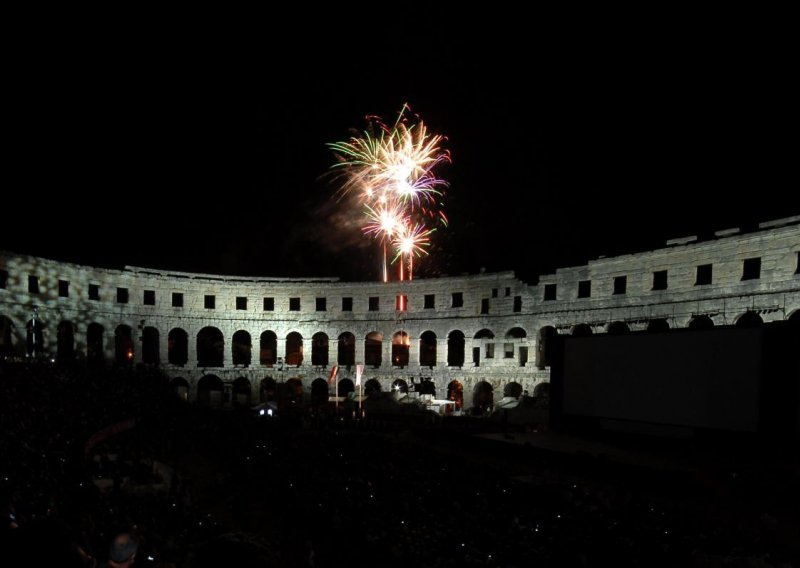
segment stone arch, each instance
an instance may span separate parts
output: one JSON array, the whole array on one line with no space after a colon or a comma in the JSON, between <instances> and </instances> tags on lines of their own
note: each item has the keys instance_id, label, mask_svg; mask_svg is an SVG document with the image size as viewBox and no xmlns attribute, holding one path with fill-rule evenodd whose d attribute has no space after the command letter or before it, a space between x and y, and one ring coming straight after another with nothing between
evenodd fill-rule
<instances>
[{"instance_id":1,"label":"stone arch","mask_svg":"<svg viewBox=\"0 0 800 568\"><path fill-rule=\"evenodd\" d=\"M419 351L419 363L421 366L434 367L437 361L437 339L436 334L432 331L429 330L422 333L419 340L420 344Z\"/></svg>"},{"instance_id":2,"label":"stone arch","mask_svg":"<svg viewBox=\"0 0 800 568\"><path fill-rule=\"evenodd\" d=\"M0 316L0 358L12 357L16 354L15 337L15 327L11 319L6 316Z\"/></svg>"},{"instance_id":3,"label":"stone arch","mask_svg":"<svg viewBox=\"0 0 800 568\"><path fill-rule=\"evenodd\" d=\"M313 406L317 406L322 405L328 402L329 394L329 386L326 380L322 378L316 378L311 385L311 402Z\"/></svg>"},{"instance_id":4,"label":"stone arch","mask_svg":"<svg viewBox=\"0 0 800 568\"><path fill-rule=\"evenodd\" d=\"M44 354L44 325L41 319L30 319L26 325L26 340L27 354L30 356L40 356Z\"/></svg>"},{"instance_id":5,"label":"stone arch","mask_svg":"<svg viewBox=\"0 0 800 568\"><path fill-rule=\"evenodd\" d=\"M463 390L463 385L459 380L454 380L448 383L447 390L447 399L455 402L455 410L459 410L463 409L463 401L464 397Z\"/></svg>"},{"instance_id":6,"label":"stone arch","mask_svg":"<svg viewBox=\"0 0 800 568\"><path fill-rule=\"evenodd\" d=\"M503 393L504 397L511 397L519 399L522 395L523 391L522 385L514 381L505 384Z\"/></svg>"},{"instance_id":7,"label":"stone arch","mask_svg":"<svg viewBox=\"0 0 800 568\"><path fill-rule=\"evenodd\" d=\"M355 336L350 332L344 332L338 336L338 348L337 361L339 365L348 366L355 364Z\"/></svg>"},{"instance_id":8,"label":"stone arch","mask_svg":"<svg viewBox=\"0 0 800 568\"><path fill-rule=\"evenodd\" d=\"M554 344L558 336L556 329L552 326L544 326L539 331L538 335L537 358L536 367L542 369L551 366L555 348L554 349Z\"/></svg>"},{"instance_id":9,"label":"stone arch","mask_svg":"<svg viewBox=\"0 0 800 568\"><path fill-rule=\"evenodd\" d=\"M382 362L382 348L383 336L380 332L374 331L367 334L365 338L365 365L368 367L377 368L381 366Z\"/></svg>"},{"instance_id":10,"label":"stone arch","mask_svg":"<svg viewBox=\"0 0 800 568\"><path fill-rule=\"evenodd\" d=\"M688 326L689 329L696 330L710 329L714 327L714 322L709 316L705 315L699 315L694 317L689 321Z\"/></svg>"},{"instance_id":11,"label":"stone arch","mask_svg":"<svg viewBox=\"0 0 800 568\"><path fill-rule=\"evenodd\" d=\"M746 311L745 313L739 316L736 320L735 325L739 327L757 327L763 324L763 320L760 315L753 311Z\"/></svg>"},{"instance_id":12,"label":"stone arch","mask_svg":"<svg viewBox=\"0 0 800 568\"><path fill-rule=\"evenodd\" d=\"M189 393L189 384L184 378L180 377L175 377L170 381L170 385L173 391L178 398L183 401L188 401Z\"/></svg>"},{"instance_id":13,"label":"stone arch","mask_svg":"<svg viewBox=\"0 0 800 568\"><path fill-rule=\"evenodd\" d=\"M105 359L104 348L104 342L105 330L101 324L94 322L87 327L87 361L92 362L101 362Z\"/></svg>"},{"instance_id":14,"label":"stone arch","mask_svg":"<svg viewBox=\"0 0 800 568\"><path fill-rule=\"evenodd\" d=\"M303 339L301 334L297 332L290 332L286 337L286 344L285 363L288 365L298 366L302 364L303 360Z\"/></svg>"},{"instance_id":15,"label":"stone arch","mask_svg":"<svg viewBox=\"0 0 800 568\"><path fill-rule=\"evenodd\" d=\"M408 394L408 386L407 382L403 379L396 379L392 384L392 392L399 392L404 394Z\"/></svg>"},{"instance_id":16,"label":"stone arch","mask_svg":"<svg viewBox=\"0 0 800 568\"><path fill-rule=\"evenodd\" d=\"M276 364L278 355L277 354L277 336L275 332L270 330L265 330L260 337L260 364L266 366L272 366Z\"/></svg>"},{"instance_id":17,"label":"stone arch","mask_svg":"<svg viewBox=\"0 0 800 568\"><path fill-rule=\"evenodd\" d=\"M0 358L7 357L12 357L19 354L19 343L17 340L17 333L16 328L13 322L9 317L0 315Z\"/></svg>"},{"instance_id":18,"label":"stone arch","mask_svg":"<svg viewBox=\"0 0 800 568\"><path fill-rule=\"evenodd\" d=\"M232 364L235 365L250 366L252 358L252 344L251 335L246 330L239 330L234 333L232 337L231 346Z\"/></svg>"},{"instance_id":19,"label":"stone arch","mask_svg":"<svg viewBox=\"0 0 800 568\"><path fill-rule=\"evenodd\" d=\"M519 327L514 327L509 329L505 336L506 339L522 339L527 337L527 332L523 328Z\"/></svg>"},{"instance_id":20,"label":"stone arch","mask_svg":"<svg viewBox=\"0 0 800 568\"><path fill-rule=\"evenodd\" d=\"M160 362L160 341L158 329L151 326L145 326L142 331L142 362L149 365L158 365Z\"/></svg>"},{"instance_id":21,"label":"stone arch","mask_svg":"<svg viewBox=\"0 0 800 568\"><path fill-rule=\"evenodd\" d=\"M215 375L211 374L203 376L198 382L197 389L197 401L199 405L213 407L221 407L224 389L224 385L221 379Z\"/></svg>"},{"instance_id":22,"label":"stone arch","mask_svg":"<svg viewBox=\"0 0 800 568\"><path fill-rule=\"evenodd\" d=\"M115 363L122 365L126 365L131 364L134 358L134 345L132 328L124 324L119 324L115 330Z\"/></svg>"},{"instance_id":23,"label":"stone arch","mask_svg":"<svg viewBox=\"0 0 800 568\"><path fill-rule=\"evenodd\" d=\"M355 392L355 386L352 380L348 378L338 380L338 396L343 397L348 397L350 393Z\"/></svg>"},{"instance_id":24,"label":"stone arch","mask_svg":"<svg viewBox=\"0 0 800 568\"><path fill-rule=\"evenodd\" d=\"M573 327L571 331L571 335L577 337L585 337L593 335L592 327L585 323L581 323L583 324L578 324Z\"/></svg>"},{"instance_id":25,"label":"stone arch","mask_svg":"<svg viewBox=\"0 0 800 568\"><path fill-rule=\"evenodd\" d=\"M392 365L404 367L408 366L409 362L409 346L410 342L408 334L404 331L397 331L392 338Z\"/></svg>"},{"instance_id":26,"label":"stone arch","mask_svg":"<svg viewBox=\"0 0 800 568\"><path fill-rule=\"evenodd\" d=\"M367 381L364 385L364 393L369 396L370 395L374 395L378 394L382 391L380 383L377 379L373 378Z\"/></svg>"},{"instance_id":27,"label":"stone arch","mask_svg":"<svg viewBox=\"0 0 800 568\"><path fill-rule=\"evenodd\" d=\"M70 321L64 320L59 323L57 330L57 360L60 362L68 362L74 360L75 356L75 325Z\"/></svg>"},{"instance_id":28,"label":"stone arch","mask_svg":"<svg viewBox=\"0 0 800 568\"><path fill-rule=\"evenodd\" d=\"M490 353L490 346L493 351L493 343L491 343L495 336L491 330L485 328L480 330L474 335L474 339L477 344L473 345L472 361L475 366L480 366L482 348L486 348L486 357L489 358L494 357L493 352Z\"/></svg>"},{"instance_id":29,"label":"stone arch","mask_svg":"<svg viewBox=\"0 0 800 568\"><path fill-rule=\"evenodd\" d=\"M539 398L549 398L550 394L550 382L543 382L536 385L534 389L534 397Z\"/></svg>"},{"instance_id":30,"label":"stone arch","mask_svg":"<svg viewBox=\"0 0 800 568\"><path fill-rule=\"evenodd\" d=\"M436 394L436 389L434 381L430 378L424 378L421 382L417 384L417 392L421 395L429 395L435 398Z\"/></svg>"},{"instance_id":31,"label":"stone arch","mask_svg":"<svg viewBox=\"0 0 800 568\"><path fill-rule=\"evenodd\" d=\"M246 377L241 376L234 380L232 387L233 401L234 405L245 406L249 406L251 403L252 390L251 383Z\"/></svg>"},{"instance_id":32,"label":"stone arch","mask_svg":"<svg viewBox=\"0 0 800 568\"><path fill-rule=\"evenodd\" d=\"M203 328L198 332L197 339L197 358L199 367L224 367L224 338L222 332L216 327L209 326Z\"/></svg>"},{"instance_id":33,"label":"stone arch","mask_svg":"<svg viewBox=\"0 0 800 568\"><path fill-rule=\"evenodd\" d=\"M609 324L607 328L607 333L610 335L624 335L630 333L630 329L627 323L620 321L616 321Z\"/></svg>"},{"instance_id":34,"label":"stone arch","mask_svg":"<svg viewBox=\"0 0 800 568\"><path fill-rule=\"evenodd\" d=\"M451 367L463 367L465 359L465 336L463 332L459 330L453 330L448 335L448 342L447 365Z\"/></svg>"},{"instance_id":35,"label":"stone arch","mask_svg":"<svg viewBox=\"0 0 800 568\"><path fill-rule=\"evenodd\" d=\"M276 400L277 396L277 382L271 377L267 376L260 381L259 396L261 402L268 402Z\"/></svg>"},{"instance_id":36,"label":"stone arch","mask_svg":"<svg viewBox=\"0 0 800 568\"><path fill-rule=\"evenodd\" d=\"M168 362L173 365L184 366L188 361L188 333L181 328L174 328L169 331L168 338Z\"/></svg>"},{"instance_id":37,"label":"stone arch","mask_svg":"<svg viewBox=\"0 0 800 568\"><path fill-rule=\"evenodd\" d=\"M664 318L657 318L649 321L647 327L647 331L650 332L657 333L669 331L670 327L668 321Z\"/></svg>"},{"instance_id":38,"label":"stone arch","mask_svg":"<svg viewBox=\"0 0 800 568\"><path fill-rule=\"evenodd\" d=\"M312 337L312 365L327 366L329 362L329 340L328 335L322 332L317 332Z\"/></svg>"},{"instance_id":39,"label":"stone arch","mask_svg":"<svg viewBox=\"0 0 800 568\"><path fill-rule=\"evenodd\" d=\"M488 414L491 412L494 402L494 397L493 388L487 381L479 381L475 386L473 394L473 407L477 414Z\"/></svg>"},{"instance_id":40,"label":"stone arch","mask_svg":"<svg viewBox=\"0 0 800 568\"><path fill-rule=\"evenodd\" d=\"M302 381L298 378L290 378L286 383L287 402L295 404L301 404L303 400L303 390Z\"/></svg>"}]
</instances>

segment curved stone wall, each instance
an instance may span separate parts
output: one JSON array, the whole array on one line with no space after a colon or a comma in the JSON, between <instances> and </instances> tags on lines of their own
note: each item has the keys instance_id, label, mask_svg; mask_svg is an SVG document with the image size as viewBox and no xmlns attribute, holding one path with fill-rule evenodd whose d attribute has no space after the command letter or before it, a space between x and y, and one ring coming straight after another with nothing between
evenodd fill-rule
<instances>
[{"instance_id":1,"label":"curved stone wall","mask_svg":"<svg viewBox=\"0 0 800 568\"><path fill-rule=\"evenodd\" d=\"M120 270L101 269L0 252L0 352L5 356L78 357L160 365L169 377L185 379L194 398L199 380L210 373L219 377L228 393L237 384L252 387L254 401L261 381L269 377L279 383L298 378L308 395L316 378L326 380L338 357L338 337L349 332L356 338L352 360L341 359L337 379L355 379L354 362L368 362L363 381L374 379L386 391L399 379L409 384L431 378L437 398L445 398L452 380L462 384L465 408L472 406L475 393L492 386L490 400L499 401L506 389L532 392L549 377L547 338L557 333L606 333L797 319L800 301L800 216L762 224L756 232L720 231L711 240L677 239L658 250L591 261L584 266L560 269L531 286L515 278L512 272L386 283L348 283L329 278L311 279L252 278L171 272L131 267ZM274 332L276 341L260 348L264 332ZM181 336L181 329L187 336L185 354L176 338ZM327 362L322 347L320 333L328 338ZM383 339L366 347L367 337Z\"/></svg>"}]
</instances>

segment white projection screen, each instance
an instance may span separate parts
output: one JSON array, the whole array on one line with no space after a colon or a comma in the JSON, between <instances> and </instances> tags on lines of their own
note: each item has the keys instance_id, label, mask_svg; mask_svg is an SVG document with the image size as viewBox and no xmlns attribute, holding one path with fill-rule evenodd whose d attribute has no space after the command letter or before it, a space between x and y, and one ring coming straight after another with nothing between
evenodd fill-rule
<instances>
[{"instance_id":1,"label":"white projection screen","mask_svg":"<svg viewBox=\"0 0 800 568\"><path fill-rule=\"evenodd\" d=\"M762 334L760 329L728 329L650 334L609 335L569 338L564 340L563 414L621 420L748 432L757 432L759 419L759 387L761 379Z\"/></svg>"}]
</instances>

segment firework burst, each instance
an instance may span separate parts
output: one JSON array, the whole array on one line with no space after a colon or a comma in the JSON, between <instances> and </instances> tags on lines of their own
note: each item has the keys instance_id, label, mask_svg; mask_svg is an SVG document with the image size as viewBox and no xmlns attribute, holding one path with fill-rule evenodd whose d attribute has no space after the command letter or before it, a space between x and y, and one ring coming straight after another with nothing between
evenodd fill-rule
<instances>
[{"instance_id":1,"label":"firework burst","mask_svg":"<svg viewBox=\"0 0 800 568\"><path fill-rule=\"evenodd\" d=\"M342 182L338 191L339 199L352 192L357 192L364 219L362 230L367 235L380 240L383 250L383 280L388 281L387 260L387 248L392 247L395 253L393 263L399 261L399 278L404 280L404 263L408 268L408 280L413 278L413 258L427 254L431 233L436 229L427 227L425 222L447 224L447 218L441 208L441 195L447 183L434 174L434 168L441 164L450 162L450 153L442 148L444 136L430 134L421 120L414 124L407 115L408 108L405 104L393 126L389 127L376 117L368 117L369 126L361 135L352 137L346 141L327 144L336 156L337 162L333 167L340 175Z\"/></svg>"}]
</instances>

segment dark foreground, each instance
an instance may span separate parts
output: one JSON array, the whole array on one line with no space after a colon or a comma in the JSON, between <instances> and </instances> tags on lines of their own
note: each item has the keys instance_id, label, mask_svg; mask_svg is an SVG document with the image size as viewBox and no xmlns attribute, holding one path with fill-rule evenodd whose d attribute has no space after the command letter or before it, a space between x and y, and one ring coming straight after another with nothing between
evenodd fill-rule
<instances>
[{"instance_id":1,"label":"dark foreground","mask_svg":"<svg viewBox=\"0 0 800 568\"><path fill-rule=\"evenodd\" d=\"M130 530L140 541L136 566L669 566L796 566L800 551L800 470L797 447L771 447L748 441L671 441L615 437L586 441L519 428L502 432L502 423L484 419L454 418L441 421L347 421L299 407L268 420L244 410L225 412L188 407L175 400L166 382L155 372L95 371L15 364L0 367L0 461L4 516L2 549L21 558L20 565L94 566L103 560L113 535ZM123 424L120 432L105 439L92 435L112 424Z\"/></svg>"}]
</instances>

